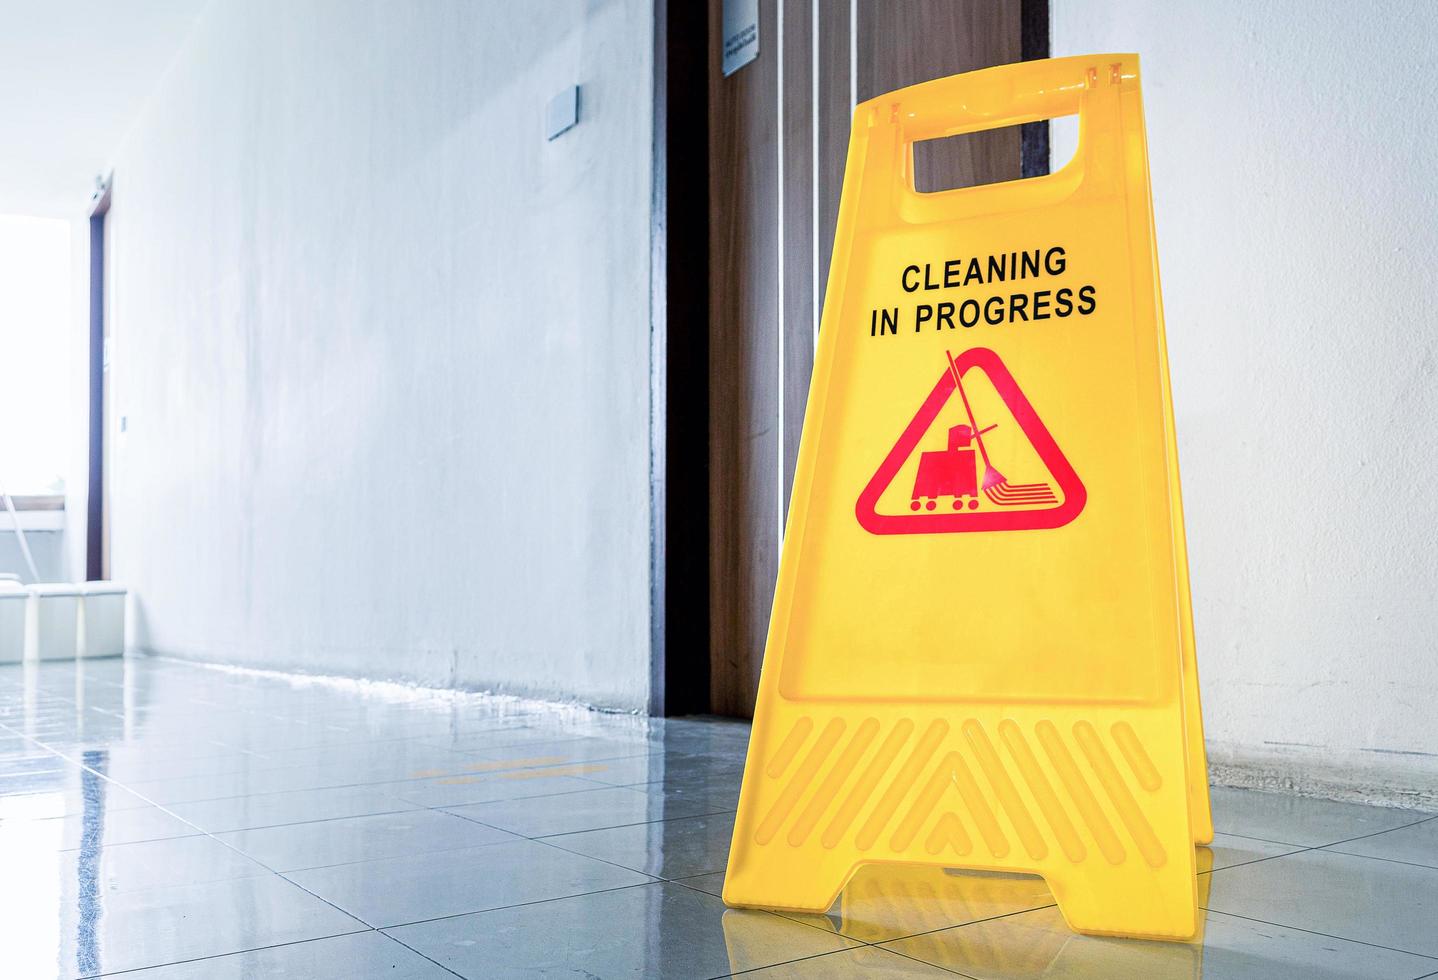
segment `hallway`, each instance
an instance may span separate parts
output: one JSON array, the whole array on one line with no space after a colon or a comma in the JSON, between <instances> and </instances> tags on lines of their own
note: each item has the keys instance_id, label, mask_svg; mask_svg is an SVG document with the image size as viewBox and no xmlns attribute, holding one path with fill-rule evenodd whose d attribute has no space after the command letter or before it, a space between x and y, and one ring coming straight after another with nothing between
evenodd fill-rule
<instances>
[{"instance_id":1,"label":"hallway","mask_svg":"<svg viewBox=\"0 0 1438 980\"><path fill-rule=\"evenodd\" d=\"M1039 879L873 866L859 873L827 916L725 910L719 897L749 729L741 723L703 719L657 720L461 693L227 669L146 657L0 668L0 863L7 875L0 939L6 977L86 976L139 970L142 977L720 976L752 970L755 977L966 976L1405 978L1438 975L1438 817L1424 813L1215 789L1215 847L1200 849L1200 893L1208 910L1201 945L1100 940L1068 933Z\"/></svg>"}]
</instances>

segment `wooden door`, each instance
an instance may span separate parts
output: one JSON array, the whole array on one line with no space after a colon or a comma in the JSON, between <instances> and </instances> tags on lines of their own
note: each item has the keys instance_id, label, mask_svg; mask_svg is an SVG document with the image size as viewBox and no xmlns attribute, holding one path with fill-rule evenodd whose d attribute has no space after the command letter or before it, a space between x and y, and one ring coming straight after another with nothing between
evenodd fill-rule
<instances>
[{"instance_id":1,"label":"wooden door","mask_svg":"<svg viewBox=\"0 0 1438 980\"><path fill-rule=\"evenodd\" d=\"M709 433L710 701L716 714L752 716L832 244L853 106L884 92L937 77L1047 55L1047 3L1007 0L759 0L759 57L726 79L721 75L718 43L723 0L709 0ZM924 146L918 164L931 189L1011 179L1047 171L1046 133L1002 130Z\"/></svg>"}]
</instances>

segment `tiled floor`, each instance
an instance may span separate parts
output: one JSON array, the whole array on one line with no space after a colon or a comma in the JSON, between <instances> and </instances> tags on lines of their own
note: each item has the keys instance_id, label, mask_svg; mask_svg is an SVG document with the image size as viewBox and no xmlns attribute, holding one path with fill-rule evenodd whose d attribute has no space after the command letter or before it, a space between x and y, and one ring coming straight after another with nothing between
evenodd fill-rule
<instances>
[{"instance_id":1,"label":"tiled floor","mask_svg":"<svg viewBox=\"0 0 1438 980\"><path fill-rule=\"evenodd\" d=\"M1039 878L876 867L861 870L827 916L724 910L720 892L747 737L745 725L713 720L648 721L487 699L224 671L163 660L136 659L0 668L0 977L24 978L136 972L144 978L553 976L702 978L742 973L756 978L874 976L1006 978L1438 978L1438 816L1227 790L1215 791L1216 842L1201 852L1202 941L1184 944L1095 939L1069 933Z\"/></svg>"}]
</instances>

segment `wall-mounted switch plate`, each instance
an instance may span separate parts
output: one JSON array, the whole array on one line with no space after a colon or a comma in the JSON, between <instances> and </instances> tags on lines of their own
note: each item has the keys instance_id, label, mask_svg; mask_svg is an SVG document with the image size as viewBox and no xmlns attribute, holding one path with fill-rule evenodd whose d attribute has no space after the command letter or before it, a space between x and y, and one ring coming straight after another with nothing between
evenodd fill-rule
<instances>
[{"instance_id":1,"label":"wall-mounted switch plate","mask_svg":"<svg viewBox=\"0 0 1438 980\"><path fill-rule=\"evenodd\" d=\"M556 95L548 102L545 112L545 132L547 140L552 140L576 125L579 118L579 86L570 86Z\"/></svg>"}]
</instances>

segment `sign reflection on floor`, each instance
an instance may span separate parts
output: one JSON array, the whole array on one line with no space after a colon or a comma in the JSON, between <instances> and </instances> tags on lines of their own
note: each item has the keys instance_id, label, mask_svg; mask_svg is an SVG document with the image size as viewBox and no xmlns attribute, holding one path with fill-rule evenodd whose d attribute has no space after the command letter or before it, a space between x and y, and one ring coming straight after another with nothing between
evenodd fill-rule
<instances>
[{"instance_id":1,"label":"sign reflection on floor","mask_svg":"<svg viewBox=\"0 0 1438 980\"><path fill-rule=\"evenodd\" d=\"M1064 922L1043 879L1032 875L947 869L920 866L873 864L860 867L827 914L780 913L862 944L878 944L903 940L897 951L961 973L1000 977L1106 976L1117 946L1136 963L1142 961L1145 976L1158 980L1197 980L1202 974L1204 929L1202 912L1198 933L1190 942L1164 942L1094 937L1076 934ZM731 909L724 914L723 927L732 970L738 973L760 960L749 947L764 940L766 926L752 911ZM1209 847L1197 847L1199 907L1206 908L1214 856Z\"/></svg>"}]
</instances>

